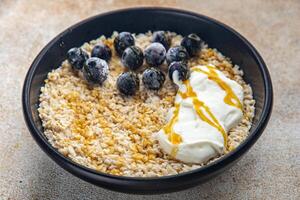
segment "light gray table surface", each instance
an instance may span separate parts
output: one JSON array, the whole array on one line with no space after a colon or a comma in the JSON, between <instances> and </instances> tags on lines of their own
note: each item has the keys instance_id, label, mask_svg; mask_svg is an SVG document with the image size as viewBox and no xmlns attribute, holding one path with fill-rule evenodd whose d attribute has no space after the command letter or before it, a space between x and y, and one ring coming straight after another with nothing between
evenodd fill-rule
<instances>
[{"instance_id":1,"label":"light gray table surface","mask_svg":"<svg viewBox=\"0 0 300 200\"><path fill-rule=\"evenodd\" d=\"M68 1L56 0L52 1L42 0L0 0L0 199L169 199L300 199L300 127L299 123L300 113L300 0L294 0L276 1L264 0L241 1L237 0L213 1L202 0L196 1L170 1L146 0L124 1L118 0L96 1L84 1L80 0ZM272 77L274 88L274 109L269 125L260 139L238 164L216 178L204 184L188 190L169 194L149 196L142 196L123 194L96 187L77 178L65 171L57 165L39 148L30 135L23 120L21 105L21 91L24 78L31 63L43 46L59 33L71 25L90 16L110 10L139 5L149 5L177 7L201 13L219 20L234 28L248 39L258 50L266 61Z\"/></svg>"}]
</instances>

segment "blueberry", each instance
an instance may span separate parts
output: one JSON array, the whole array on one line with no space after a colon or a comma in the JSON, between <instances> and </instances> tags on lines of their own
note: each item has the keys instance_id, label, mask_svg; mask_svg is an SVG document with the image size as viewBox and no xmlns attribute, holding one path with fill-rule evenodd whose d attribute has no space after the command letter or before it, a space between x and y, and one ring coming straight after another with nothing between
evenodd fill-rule
<instances>
[{"instance_id":1,"label":"blueberry","mask_svg":"<svg viewBox=\"0 0 300 200\"><path fill-rule=\"evenodd\" d=\"M175 46L171 48L170 48L167 53L166 56L167 63L169 64L175 61L186 61L189 57L188 53L184 47L180 46Z\"/></svg>"},{"instance_id":2,"label":"blueberry","mask_svg":"<svg viewBox=\"0 0 300 200\"><path fill-rule=\"evenodd\" d=\"M127 47L124 52L123 52L121 61L123 65L131 70L135 70L139 68L143 63L143 61L144 57L143 52L139 47L135 46L130 46L132 47Z\"/></svg>"},{"instance_id":3,"label":"blueberry","mask_svg":"<svg viewBox=\"0 0 300 200\"><path fill-rule=\"evenodd\" d=\"M171 44L171 39L168 34L164 31L156 31L155 33L154 31L151 42L157 42L162 44L165 48L165 49L169 49L169 48Z\"/></svg>"},{"instance_id":4,"label":"blueberry","mask_svg":"<svg viewBox=\"0 0 300 200\"><path fill-rule=\"evenodd\" d=\"M116 51L119 56L122 56L123 53L126 48L130 46L133 46L135 43L134 37L128 32L121 32L114 40L114 47Z\"/></svg>"},{"instance_id":5,"label":"blueberry","mask_svg":"<svg viewBox=\"0 0 300 200\"><path fill-rule=\"evenodd\" d=\"M138 89L139 87L139 80L137 75L133 72L129 72L124 72L120 75L119 76L117 80L117 87L120 92L121 93L125 95L134 95Z\"/></svg>"},{"instance_id":6,"label":"blueberry","mask_svg":"<svg viewBox=\"0 0 300 200\"><path fill-rule=\"evenodd\" d=\"M67 53L67 59L73 68L78 70L82 69L84 63L88 58L89 57L87 53L83 50L80 48L78 48L74 47L76 48L71 48Z\"/></svg>"},{"instance_id":7,"label":"blueberry","mask_svg":"<svg viewBox=\"0 0 300 200\"><path fill-rule=\"evenodd\" d=\"M181 45L186 48L187 52L188 52L190 57L195 56L198 52L200 50L202 41L199 36L193 33L194 34L191 34L187 36L185 36L181 42Z\"/></svg>"},{"instance_id":8,"label":"blueberry","mask_svg":"<svg viewBox=\"0 0 300 200\"><path fill-rule=\"evenodd\" d=\"M93 48L91 53L91 57L97 57L102 59L108 62L111 59L112 53L110 49L107 45L103 44L99 44L99 45L94 46L94 48Z\"/></svg>"},{"instance_id":9,"label":"blueberry","mask_svg":"<svg viewBox=\"0 0 300 200\"><path fill-rule=\"evenodd\" d=\"M174 61L176 62L172 62L169 66L168 70L169 78L173 81L174 81L173 79L173 75L176 70L178 74L178 79L182 81L186 80L187 78L188 80L189 74L190 76L189 69L186 62L184 61Z\"/></svg>"},{"instance_id":10,"label":"blueberry","mask_svg":"<svg viewBox=\"0 0 300 200\"><path fill-rule=\"evenodd\" d=\"M156 43L152 43L144 50L144 54L147 65L148 63L150 66L154 66L156 67L160 65L164 62L166 55L166 50L162 44L155 42Z\"/></svg>"},{"instance_id":11,"label":"blueberry","mask_svg":"<svg viewBox=\"0 0 300 200\"><path fill-rule=\"evenodd\" d=\"M163 72L161 70L151 67L153 68L149 68L144 71L143 74L142 80L146 88L153 90L157 90L161 88L165 80L165 76Z\"/></svg>"},{"instance_id":12,"label":"blueberry","mask_svg":"<svg viewBox=\"0 0 300 200\"><path fill-rule=\"evenodd\" d=\"M102 84L107 78L109 71L108 65L106 61L96 57L91 57L84 63L83 70L83 75L86 80L90 83L95 84Z\"/></svg>"}]
</instances>

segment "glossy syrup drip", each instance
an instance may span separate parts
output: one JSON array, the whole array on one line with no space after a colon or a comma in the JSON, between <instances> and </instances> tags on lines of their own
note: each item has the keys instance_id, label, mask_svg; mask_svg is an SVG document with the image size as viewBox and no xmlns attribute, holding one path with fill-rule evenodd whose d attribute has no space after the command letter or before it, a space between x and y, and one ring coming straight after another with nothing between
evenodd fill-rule
<instances>
[{"instance_id":1,"label":"glossy syrup drip","mask_svg":"<svg viewBox=\"0 0 300 200\"><path fill-rule=\"evenodd\" d=\"M183 82L186 87L186 92L178 92L180 96L184 99L188 98L192 98L194 107L197 114L200 118L202 120L214 127L219 131L221 132L224 139L225 147L227 143L227 134L214 115L213 115L208 106L206 106L204 102L200 101L197 97L197 95L193 90L190 84L189 80L187 80ZM173 116L169 123L163 128L164 132L168 135L168 140L173 144L177 145L182 142L182 139L180 135L174 132L173 125L178 121L178 117L180 106L179 104L175 104L175 110L173 114ZM175 156L178 149L174 148L171 153L172 156ZM209 115L207 116L204 114L203 109Z\"/></svg>"},{"instance_id":2,"label":"glossy syrup drip","mask_svg":"<svg viewBox=\"0 0 300 200\"><path fill-rule=\"evenodd\" d=\"M182 137L174 131L173 127L174 125L178 120L179 113L180 107L180 105L179 104L175 104L175 109L173 113L173 116L168 124L163 128L164 132L164 133L168 135L168 139L171 143L175 145L172 149L170 155L173 157L175 157L177 153L178 149L178 144L182 142Z\"/></svg>"},{"instance_id":3,"label":"glossy syrup drip","mask_svg":"<svg viewBox=\"0 0 300 200\"><path fill-rule=\"evenodd\" d=\"M190 84L190 80L182 81L186 88L186 92L179 91L178 94L184 99L188 98L192 98L193 105L196 112L200 119L207 123L218 130L222 135L224 139L225 148L227 145L227 135L224 129L220 124L217 119L210 110L210 109L204 102L199 100L196 94ZM191 70L196 72L200 72L207 75L209 79L217 83L226 93L224 100L225 103L231 106L233 106L241 110L242 110L242 105L240 101L228 84L221 79L215 70L215 67L211 66L206 66L210 71L205 71L201 69L197 68L191 68ZM172 150L170 154L174 157L176 156L178 150L178 146L182 141L181 136L175 132L173 128L174 124L178 121L178 117L180 108L180 104L175 104L175 110L172 118L168 124L163 128L164 132L168 135L168 139L171 143L175 145Z\"/></svg>"},{"instance_id":4,"label":"glossy syrup drip","mask_svg":"<svg viewBox=\"0 0 300 200\"><path fill-rule=\"evenodd\" d=\"M175 109L173 113L173 116L168 124L163 128L164 132L168 135L168 139L171 143L176 145L182 142L182 139L180 135L176 133L175 132L173 128L174 124L178 121L179 112L180 108L180 106L179 104L175 104Z\"/></svg>"},{"instance_id":5,"label":"glossy syrup drip","mask_svg":"<svg viewBox=\"0 0 300 200\"><path fill-rule=\"evenodd\" d=\"M200 119L217 129L222 135L224 139L224 143L226 147L227 145L227 135L225 131L216 118L210 110L208 106L206 106L204 102L199 100L196 93L193 90L190 84L190 82L191 81L187 80L183 82L186 87L186 92L179 92L180 96L184 99L188 98L192 98L193 102L194 108L197 114L200 118ZM205 114L206 112L208 115L208 116ZM205 111L205 112L202 111L206 110Z\"/></svg>"},{"instance_id":6,"label":"glossy syrup drip","mask_svg":"<svg viewBox=\"0 0 300 200\"><path fill-rule=\"evenodd\" d=\"M171 157L175 158L176 154L177 156L178 149L178 145L175 145L172 149L170 154L171 156Z\"/></svg>"},{"instance_id":7,"label":"glossy syrup drip","mask_svg":"<svg viewBox=\"0 0 300 200\"><path fill-rule=\"evenodd\" d=\"M201 69L197 68L192 68L191 70L193 71L200 72L207 75L209 79L217 83L226 93L224 100L225 103L231 106L233 106L241 110L242 110L242 105L240 101L228 84L221 79L215 70L215 67L207 65L209 66L206 67L210 70L209 71L205 71Z\"/></svg>"}]
</instances>

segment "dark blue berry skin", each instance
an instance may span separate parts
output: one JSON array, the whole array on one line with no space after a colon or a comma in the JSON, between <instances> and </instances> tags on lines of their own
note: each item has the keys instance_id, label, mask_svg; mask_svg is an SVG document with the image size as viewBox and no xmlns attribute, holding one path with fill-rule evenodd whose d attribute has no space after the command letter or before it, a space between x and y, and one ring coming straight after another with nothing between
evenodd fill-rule
<instances>
[{"instance_id":1,"label":"dark blue berry skin","mask_svg":"<svg viewBox=\"0 0 300 200\"><path fill-rule=\"evenodd\" d=\"M189 69L187 65L187 62L181 61L174 61L176 62L172 62L169 66L168 70L169 78L173 81L174 81L173 78L173 74L176 70L178 73L178 79L182 81L187 80L189 77L190 73Z\"/></svg>"},{"instance_id":2,"label":"dark blue berry skin","mask_svg":"<svg viewBox=\"0 0 300 200\"><path fill-rule=\"evenodd\" d=\"M93 84L99 84L101 85L107 78L109 71L108 65L106 61L96 57L91 57L84 63L83 70L82 69L84 78L90 83Z\"/></svg>"},{"instance_id":3,"label":"dark blue berry skin","mask_svg":"<svg viewBox=\"0 0 300 200\"><path fill-rule=\"evenodd\" d=\"M67 53L67 59L73 68L74 69L78 70L82 69L84 63L88 58L89 57L87 53L83 50L80 48L75 48L77 47L70 49Z\"/></svg>"},{"instance_id":4,"label":"dark blue berry skin","mask_svg":"<svg viewBox=\"0 0 300 200\"><path fill-rule=\"evenodd\" d=\"M131 46L131 47L126 48L122 55L121 61L124 66L131 70L137 70L143 63L143 61L144 57L143 52L139 47L135 46Z\"/></svg>"},{"instance_id":5,"label":"dark blue berry skin","mask_svg":"<svg viewBox=\"0 0 300 200\"><path fill-rule=\"evenodd\" d=\"M104 60L108 62L111 58L112 54L111 50L107 45L103 44L99 44L95 46L94 45L94 49L93 47L91 54L91 57L97 57Z\"/></svg>"},{"instance_id":6,"label":"dark blue berry skin","mask_svg":"<svg viewBox=\"0 0 300 200\"><path fill-rule=\"evenodd\" d=\"M190 57L192 57L196 55L197 55L197 54L201 48L201 45L202 41L199 36L193 33L194 34L191 34L187 36L185 36L181 42L181 46L185 47L187 51L188 52Z\"/></svg>"},{"instance_id":7,"label":"dark blue berry skin","mask_svg":"<svg viewBox=\"0 0 300 200\"><path fill-rule=\"evenodd\" d=\"M156 67L160 66L164 61L166 56L166 50L162 44L155 42L157 43L151 43L144 51L144 55L146 63L151 66Z\"/></svg>"},{"instance_id":8,"label":"dark blue berry skin","mask_svg":"<svg viewBox=\"0 0 300 200\"><path fill-rule=\"evenodd\" d=\"M171 39L168 34L164 31L156 31L155 33L154 31L151 42L153 43L156 42L160 43L164 46L166 50L169 49L169 48L171 44Z\"/></svg>"},{"instance_id":9,"label":"dark blue berry skin","mask_svg":"<svg viewBox=\"0 0 300 200\"><path fill-rule=\"evenodd\" d=\"M160 70L152 67L147 69L143 72L142 80L145 87L151 90L158 90L162 87L165 80L165 76L163 72Z\"/></svg>"},{"instance_id":10,"label":"dark blue berry skin","mask_svg":"<svg viewBox=\"0 0 300 200\"><path fill-rule=\"evenodd\" d=\"M117 87L120 93L121 93L128 96L133 95L135 94L139 87L139 79L137 75L133 72L129 72L131 71L127 72L123 72L122 74L120 74L117 80Z\"/></svg>"},{"instance_id":11,"label":"dark blue berry skin","mask_svg":"<svg viewBox=\"0 0 300 200\"><path fill-rule=\"evenodd\" d=\"M123 56L122 55L124 51L127 47L135 45L135 41L133 35L132 37L131 33L127 32L121 32L114 40L114 47L116 51L119 56Z\"/></svg>"},{"instance_id":12,"label":"dark blue berry skin","mask_svg":"<svg viewBox=\"0 0 300 200\"><path fill-rule=\"evenodd\" d=\"M175 61L184 61L188 60L189 56L188 53L184 47L180 46L175 46L171 48L170 48L167 53L166 56L167 63L169 64Z\"/></svg>"}]
</instances>

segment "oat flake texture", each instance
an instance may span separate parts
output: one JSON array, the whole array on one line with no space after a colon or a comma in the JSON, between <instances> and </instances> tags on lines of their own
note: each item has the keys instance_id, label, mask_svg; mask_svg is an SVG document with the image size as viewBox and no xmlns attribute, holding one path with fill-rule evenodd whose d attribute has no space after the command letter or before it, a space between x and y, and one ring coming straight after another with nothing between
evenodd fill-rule
<instances>
[{"instance_id":1,"label":"oat flake texture","mask_svg":"<svg viewBox=\"0 0 300 200\"><path fill-rule=\"evenodd\" d=\"M44 132L49 141L59 152L80 164L99 171L116 175L142 177L162 176L176 174L198 168L207 163L200 165L185 164L172 159L161 151L157 142L152 138L153 134L160 130L166 122L165 115L170 107L172 107L177 90L167 76L162 89L156 92L145 89L141 80L139 90L134 97L125 97L120 95L116 87L117 76L125 70L113 47L113 39L118 33L114 33L111 38L101 37L88 43L83 44L82 48L90 54L92 47L101 42L107 44L112 50L112 58L109 64L110 72L107 79L102 86L90 86L83 78L81 73L74 72L68 62L64 61L60 67L50 72L41 90L39 107L38 111L44 128ZM227 152L237 147L248 135L254 115L254 101L251 88L242 78L243 72L227 58L215 49L211 49L206 44L199 54L189 61L189 66L213 64L228 77L238 82L243 88L244 93L243 110L243 118L239 125L229 131ZM143 49L150 44L152 33L148 32L144 34L135 35L136 45ZM179 45L182 37L173 33L169 33L172 37L172 46ZM164 63L163 68L166 72L167 67ZM146 68L145 63L141 68ZM216 158L208 162L213 162Z\"/></svg>"}]
</instances>

